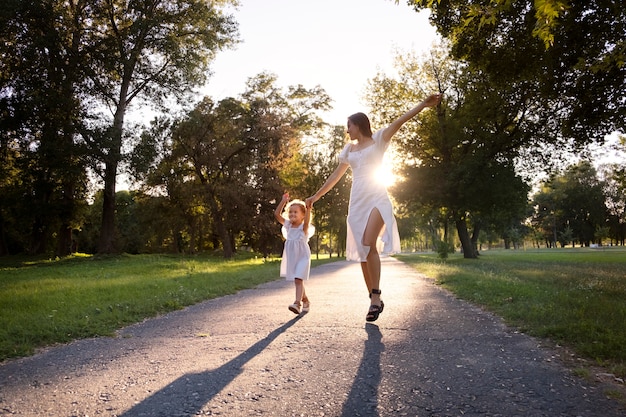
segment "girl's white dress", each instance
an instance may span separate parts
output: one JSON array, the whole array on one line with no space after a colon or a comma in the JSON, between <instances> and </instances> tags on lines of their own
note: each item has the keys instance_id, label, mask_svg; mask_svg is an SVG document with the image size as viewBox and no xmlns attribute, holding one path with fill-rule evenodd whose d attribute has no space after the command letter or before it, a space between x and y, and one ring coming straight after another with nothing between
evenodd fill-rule
<instances>
[{"instance_id":1,"label":"girl's white dress","mask_svg":"<svg viewBox=\"0 0 626 417\"><path fill-rule=\"evenodd\" d=\"M352 170L352 183L347 221L346 260L365 262L370 247L363 245L362 239L370 214L374 208L378 209L385 223L378 240L377 246L379 253L391 254L400 252L400 240L396 220L393 213L393 207L384 184L376 178L379 172L385 152L390 144L382 139L382 129L373 134L374 144L358 151L351 151L351 144L347 144L339 155L340 162L349 164Z\"/></svg>"},{"instance_id":2,"label":"girl's white dress","mask_svg":"<svg viewBox=\"0 0 626 417\"><path fill-rule=\"evenodd\" d=\"M292 281L296 278L306 280L309 278L311 253L308 241L314 232L314 226L309 223L307 235L303 231L303 223L296 227L292 227L289 220L286 218L281 230L283 235L286 240L284 246L280 267L280 276L286 278L286 280Z\"/></svg>"}]
</instances>

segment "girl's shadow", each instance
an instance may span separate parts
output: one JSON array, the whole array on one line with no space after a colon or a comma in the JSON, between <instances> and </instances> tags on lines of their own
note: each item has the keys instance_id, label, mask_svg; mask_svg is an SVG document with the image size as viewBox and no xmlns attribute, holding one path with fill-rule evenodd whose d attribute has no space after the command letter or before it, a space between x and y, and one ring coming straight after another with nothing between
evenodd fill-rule
<instances>
[{"instance_id":1,"label":"girl's shadow","mask_svg":"<svg viewBox=\"0 0 626 417\"><path fill-rule=\"evenodd\" d=\"M299 315L273 331L235 358L214 370L183 375L168 385L119 416L122 417L149 416L154 417L158 416L169 417L175 415L195 415L216 395L227 385L242 373L244 365L264 350L274 340L297 322L303 315Z\"/></svg>"}]
</instances>

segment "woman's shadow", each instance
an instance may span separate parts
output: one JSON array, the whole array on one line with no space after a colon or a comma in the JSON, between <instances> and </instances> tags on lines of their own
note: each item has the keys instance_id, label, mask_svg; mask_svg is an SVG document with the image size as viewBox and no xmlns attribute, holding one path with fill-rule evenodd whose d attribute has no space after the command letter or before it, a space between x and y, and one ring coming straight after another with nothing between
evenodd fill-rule
<instances>
[{"instance_id":1,"label":"woman's shadow","mask_svg":"<svg viewBox=\"0 0 626 417\"><path fill-rule=\"evenodd\" d=\"M382 342L382 335L377 324L366 323L365 327L368 337L364 344L362 359L351 389L347 399L342 408L342 417L364 416L380 416L377 409L378 403L378 389L381 379L381 370L380 366L381 354L384 350L384 345Z\"/></svg>"},{"instance_id":2,"label":"woman's shadow","mask_svg":"<svg viewBox=\"0 0 626 417\"><path fill-rule=\"evenodd\" d=\"M183 375L168 385L120 415L120 417L150 416L154 417L158 416L169 417L175 415L196 415L216 395L227 385L242 373L244 365L264 350L274 340L297 322L304 315L299 315L273 331L229 362L213 370Z\"/></svg>"}]
</instances>

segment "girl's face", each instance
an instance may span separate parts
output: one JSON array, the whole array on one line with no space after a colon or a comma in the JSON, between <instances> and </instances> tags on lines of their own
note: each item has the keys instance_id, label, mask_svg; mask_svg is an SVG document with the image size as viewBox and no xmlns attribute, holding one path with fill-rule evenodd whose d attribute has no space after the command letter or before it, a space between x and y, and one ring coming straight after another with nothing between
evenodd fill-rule
<instances>
[{"instance_id":1,"label":"girl's face","mask_svg":"<svg viewBox=\"0 0 626 417\"><path fill-rule=\"evenodd\" d=\"M347 132L350 137L351 140L357 140L359 139L361 135L359 127L355 124L351 122L353 121L348 120L347 125Z\"/></svg>"},{"instance_id":2,"label":"girl's face","mask_svg":"<svg viewBox=\"0 0 626 417\"><path fill-rule=\"evenodd\" d=\"M294 225L298 225L302 222L303 222L305 215L303 207L299 204L292 204L289 208L288 213L288 217L290 222Z\"/></svg>"}]
</instances>

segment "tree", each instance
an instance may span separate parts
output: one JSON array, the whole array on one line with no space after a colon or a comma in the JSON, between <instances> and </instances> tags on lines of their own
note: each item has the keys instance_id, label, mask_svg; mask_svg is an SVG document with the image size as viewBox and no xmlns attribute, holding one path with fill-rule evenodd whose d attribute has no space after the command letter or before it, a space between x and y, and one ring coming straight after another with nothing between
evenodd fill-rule
<instances>
[{"instance_id":1,"label":"tree","mask_svg":"<svg viewBox=\"0 0 626 417\"><path fill-rule=\"evenodd\" d=\"M428 58L419 59L411 54L396 57L398 78L393 78L380 74L370 81L367 95L378 124L384 125L432 91L446 92L444 102L435 112L426 112L418 117L416 123L409 123L395 136L396 147L401 149L403 164L401 172L404 179L393 190L398 200L414 209L423 208L443 214L444 232L449 221L455 225L465 258L477 257L477 241L480 229L498 216L519 219L526 208L528 186L515 172L514 160L517 155L514 144L522 141L526 130L516 118L518 103L510 100L481 76L467 71L466 65L448 58L445 46L433 48Z\"/></svg>"},{"instance_id":2,"label":"tree","mask_svg":"<svg viewBox=\"0 0 626 417\"><path fill-rule=\"evenodd\" d=\"M16 147L14 167L23 167L19 188L30 198L31 229L29 251L35 253L47 250L49 239L56 235L57 254L67 254L71 246L72 230L85 193L87 155L96 172L102 175L105 190L103 203L100 252L110 252L116 249L114 243L115 183L125 156L128 135L124 131L124 117L130 105L140 99L158 105L173 97L180 98L205 80L209 64L215 52L236 42L236 24L222 10L232 0L142 0L129 2L120 0L37 0L30 2L7 1L0 13L1 34L0 51L0 110L8 119L3 121L3 144Z\"/></svg>"},{"instance_id":3,"label":"tree","mask_svg":"<svg viewBox=\"0 0 626 417\"><path fill-rule=\"evenodd\" d=\"M236 26L231 17L224 14L221 7L233 2L229 0L183 0L179 1L163 0L146 0L130 2L120 0L94 1L93 14L93 41L96 45L91 66L92 74L90 78L94 100L110 109L112 118L107 120L107 126L100 135L89 135L85 137L100 164L100 170L104 183L104 191L102 225L98 251L102 253L115 251L114 240L115 190L118 171L123 160L124 130L125 117L130 104L140 97L157 105L173 94L180 98L193 87L201 84L205 80L209 63L217 51L233 44L236 40Z\"/></svg>"},{"instance_id":4,"label":"tree","mask_svg":"<svg viewBox=\"0 0 626 417\"><path fill-rule=\"evenodd\" d=\"M534 196L535 214L533 222L536 226L544 230L544 235L549 236L552 243L560 242L562 246L570 241L587 246L594 242L599 242L599 237L595 233L605 227L607 215L603 182L599 180L595 169L589 162L581 162L568 168L561 174L555 175L547 181L543 183L540 191Z\"/></svg>"},{"instance_id":5,"label":"tree","mask_svg":"<svg viewBox=\"0 0 626 417\"><path fill-rule=\"evenodd\" d=\"M513 86L511 92L525 98L526 105L520 109L519 117L535 120L535 126L542 127L541 143L553 143L557 140L560 146L573 145L578 148L594 141L603 141L606 134L623 129L626 118L626 70L624 55L626 48L626 11L619 0L595 0L584 2L557 0L499 0L488 2L473 0L434 1L430 0L408 0L418 10L428 8L431 12L430 21L436 25L439 32L452 43L452 56L468 64L471 72L485 74L491 82L506 90L506 85Z\"/></svg>"},{"instance_id":6,"label":"tree","mask_svg":"<svg viewBox=\"0 0 626 417\"><path fill-rule=\"evenodd\" d=\"M87 30L83 18L89 2L81 0L69 3L51 0L30 2L9 2L3 6L0 16L1 35L0 50L0 106L3 115L1 125L3 150L2 161L15 175L8 178L9 191L24 195L27 205L20 215L24 221L28 217L29 226L21 225L19 235L29 235L29 241L22 244L22 249L32 253L42 253L55 243L50 240L56 235L56 256L69 255L72 247L72 230L77 227L76 221L85 193L86 174L82 148L77 141L77 134L81 127L84 108L81 103L85 74L85 61L90 53L84 42ZM14 201L15 208L24 202ZM6 206L2 217L9 215ZM8 223L2 222L2 228Z\"/></svg>"},{"instance_id":7,"label":"tree","mask_svg":"<svg viewBox=\"0 0 626 417\"><path fill-rule=\"evenodd\" d=\"M248 80L247 89L240 99L228 98L216 103L206 97L185 117L172 125L170 150L153 172L149 184L155 192L161 186L174 204L180 204L180 210L190 216L188 227L203 214L210 216L210 223L205 223L205 232L215 236L226 258L233 255L237 245L247 245L267 255L277 247L279 242L274 219L272 202L284 192L287 181L284 174L293 163L300 150L302 136L320 123L315 111L327 109L330 100L324 91L319 88L308 90L301 86L289 87L286 92L276 86L276 77L271 74L261 74Z\"/></svg>"},{"instance_id":8,"label":"tree","mask_svg":"<svg viewBox=\"0 0 626 417\"><path fill-rule=\"evenodd\" d=\"M626 244L626 169L623 164L612 163L604 166L603 173L603 177L605 185L605 193L607 197L608 221L609 231L611 239L617 243L622 245ZM619 141L614 150L623 158L626 147L626 135L620 135Z\"/></svg>"},{"instance_id":9,"label":"tree","mask_svg":"<svg viewBox=\"0 0 626 417\"><path fill-rule=\"evenodd\" d=\"M338 156L346 142L346 129L342 126L328 126L317 138L308 140L309 144L296 157L296 163L284 176L288 189L305 198L315 193L332 173L338 164ZM346 219L350 190L350 173L348 173L314 206L313 223L316 228L316 234L312 241L314 251L318 256L324 244L331 255L334 251L341 256L345 253L347 226ZM326 242L324 236L328 239Z\"/></svg>"}]
</instances>

